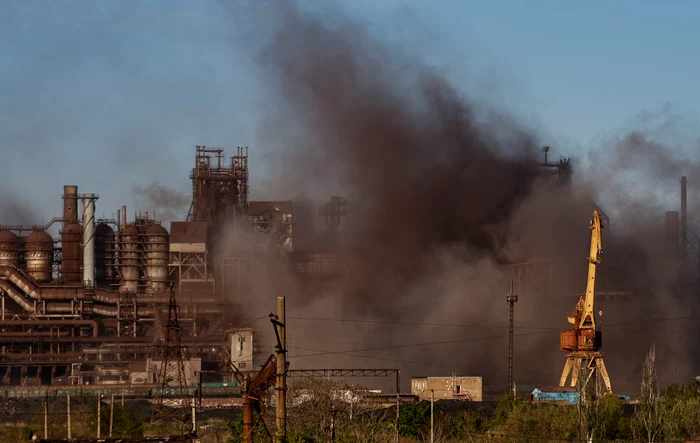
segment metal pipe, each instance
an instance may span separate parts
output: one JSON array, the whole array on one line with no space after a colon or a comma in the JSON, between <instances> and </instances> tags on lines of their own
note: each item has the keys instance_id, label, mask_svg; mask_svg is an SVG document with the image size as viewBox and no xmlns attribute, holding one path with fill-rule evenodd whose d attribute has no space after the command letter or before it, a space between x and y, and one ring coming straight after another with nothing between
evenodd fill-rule
<instances>
[{"instance_id":1,"label":"metal pipe","mask_svg":"<svg viewBox=\"0 0 700 443\"><path fill-rule=\"evenodd\" d=\"M8 282L4 280L0 280L0 287L17 303L26 311L30 312L34 312L34 307L32 303L31 303L19 294L12 285Z\"/></svg>"},{"instance_id":2,"label":"metal pipe","mask_svg":"<svg viewBox=\"0 0 700 443\"><path fill-rule=\"evenodd\" d=\"M96 196L93 194L85 194L83 198L83 280L86 285L93 286L95 277L95 240L94 236L95 232L95 202Z\"/></svg>"}]
</instances>

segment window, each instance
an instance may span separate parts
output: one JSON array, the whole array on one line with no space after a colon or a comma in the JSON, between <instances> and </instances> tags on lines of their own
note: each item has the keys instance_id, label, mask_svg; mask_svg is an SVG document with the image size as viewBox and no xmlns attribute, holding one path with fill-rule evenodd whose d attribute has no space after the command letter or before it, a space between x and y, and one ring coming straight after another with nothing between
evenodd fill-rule
<instances>
[{"instance_id":1,"label":"window","mask_svg":"<svg viewBox=\"0 0 700 443\"><path fill-rule=\"evenodd\" d=\"M461 385L457 385L456 388L456 393L459 394L461 393Z\"/></svg>"}]
</instances>

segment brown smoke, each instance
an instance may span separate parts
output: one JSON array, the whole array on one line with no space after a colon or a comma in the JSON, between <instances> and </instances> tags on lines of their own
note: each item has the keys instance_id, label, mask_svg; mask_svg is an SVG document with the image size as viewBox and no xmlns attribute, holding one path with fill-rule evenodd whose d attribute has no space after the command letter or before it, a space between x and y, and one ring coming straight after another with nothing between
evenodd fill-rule
<instances>
[{"instance_id":1,"label":"brown smoke","mask_svg":"<svg viewBox=\"0 0 700 443\"><path fill-rule=\"evenodd\" d=\"M137 206L151 211L156 210L157 219L166 222L184 219L187 211L191 202L191 197L170 187L163 185L156 181L146 185L134 184L132 193Z\"/></svg>"},{"instance_id":2,"label":"brown smoke","mask_svg":"<svg viewBox=\"0 0 700 443\"><path fill-rule=\"evenodd\" d=\"M281 24L260 59L276 105L261 130L266 143L285 147L271 154L273 174L285 198L303 195L321 200L334 193L346 196L351 203L342 234L349 248L365 263L364 272L350 281L319 287L303 286L279 270L257 278L257 301L270 305L264 294L287 294L296 317L367 319L368 324L291 321L290 328L303 344L293 344L292 356L311 356L294 361L294 365L401 366L410 375L448 373L453 370L484 375L486 384L503 383L507 366L507 308L505 297L511 276L503 264L527 258L575 257L556 294L522 294L516 321L521 327L516 354L521 382L555 384L565 358L558 349L558 329L567 327L566 319L584 286L589 233L586 227L601 189L614 208L611 212L630 229L608 228L620 236L605 242L607 274L606 289L641 289L648 301L604 302L608 324L633 324L634 341L623 335L631 328L617 327L606 345L610 352L609 368L618 374L618 385L636 386L635 369L649 338L658 338L645 321L691 308L668 297L660 310L657 295L669 293L677 276L673 266L660 266L654 258L658 251L644 242L658 239L663 218L662 199L636 198L640 187L613 174L618 170L649 177L661 182L679 166L662 146L641 145L639 135L631 135L605 148L606 160L579 179L573 190L551 186L538 171L535 159L538 137L507 114L469 101L434 71L409 60L372 40L357 23L344 23L334 29L289 7L283 9ZM396 327L402 321L417 322L422 325ZM662 332L668 343L675 336ZM472 328L447 326L471 324ZM688 365L688 359L672 357ZM679 346L668 346L676 354Z\"/></svg>"}]
</instances>

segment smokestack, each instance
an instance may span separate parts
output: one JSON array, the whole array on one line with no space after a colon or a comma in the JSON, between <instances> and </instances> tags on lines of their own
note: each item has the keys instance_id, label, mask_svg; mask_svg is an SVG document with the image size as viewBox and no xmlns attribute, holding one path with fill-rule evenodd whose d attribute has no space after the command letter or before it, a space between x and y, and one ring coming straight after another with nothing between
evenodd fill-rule
<instances>
[{"instance_id":1,"label":"smokestack","mask_svg":"<svg viewBox=\"0 0 700 443\"><path fill-rule=\"evenodd\" d=\"M65 225L78 222L77 203L78 197L78 187L74 185L65 185L63 198L64 202L63 217L63 225Z\"/></svg>"},{"instance_id":2,"label":"smokestack","mask_svg":"<svg viewBox=\"0 0 700 443\"><path fill-rule=\"evenodd\" d=\"M121 211L121 218L122 216L121 225L122 230L127 224L127 220L126 205L123 205Z\"/></svg>"},{"instance_id":3,"label":"smokestack","mask_svg":"<svg viewBox=\"0 0 700 443\"><path fill-rule=\"evenodd\" d=\"M95 273L95 240L94 236L95 232L95 200L98 198L93 194L85 194L83 197L83 241L84 248L83 255L83 280L85 284L94 285Z\"/></svg>"},{"instance_id":4,"label":"smokestack","mask_svg":"<svg viewBox=\"0 0 700 443\"><path fill-rule=\"evenodd\" d=\"M680 225L681 249L680 251L682 260L685 261L687 257L687 180L686 176L682 176L681 181L681 206Z\"/></svg>"}]
</instances>

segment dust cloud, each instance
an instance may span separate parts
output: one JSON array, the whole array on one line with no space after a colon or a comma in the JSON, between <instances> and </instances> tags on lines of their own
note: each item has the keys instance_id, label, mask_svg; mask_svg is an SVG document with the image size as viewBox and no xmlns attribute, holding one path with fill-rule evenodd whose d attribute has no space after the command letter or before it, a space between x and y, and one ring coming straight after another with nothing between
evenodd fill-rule
<instances>
[{"instance_id":1,"label":"dust cloud","mask_svg":"<svg viewBox=\"0 0 700 443\"><path fill-rule=\"evenodd\" d=\"M334 27L288 6L280 8L279 26L259 58L274 105L259 130L268 144L285 147L268 155L276 182L265 185L284 192L284 199L301 195L318 203L332 194L343 195L352 203L342 226L343 250L360 259L359 273L351 278L322 284L298 281L281 263L254 271L253 298L245 301L252 312L262 312L274 305L273 295L288 296L290 360L297 367L400 367L406 376L464 374L483 375L485 385L505 385L507 370L507 293L513 276L508 265L533 258L553 260L554 287L544 290L523 287L516 309L516 380L525 385L557 383L565 358L558 348L558 335L584 286L591 211L604 201L615 219L604 235L605 262L601 267L601 288L634 293L618 299L599 297L599 305L605 313L607 363L615 387L634 394L645 349L653 338L659 349L666 345L666 362L659 377L690 377L696 364L684 349L695 347L696 325L668 319L696 314L697 300L689 296L690 284L678 286L679 269L674 260L658 263L667 195L648 196L660 182L673 187L690 162L663 143L649 141L643 132L629 133L600 147L605 160L579 173L573 188L557 186L538 168L540 138L510 114L470 101L436 72L373 40L359 24L348 21ZM262 325L262 341L273 329ZM300 240L297 249L315 247Z\"/></svg>"}]
</instances>

